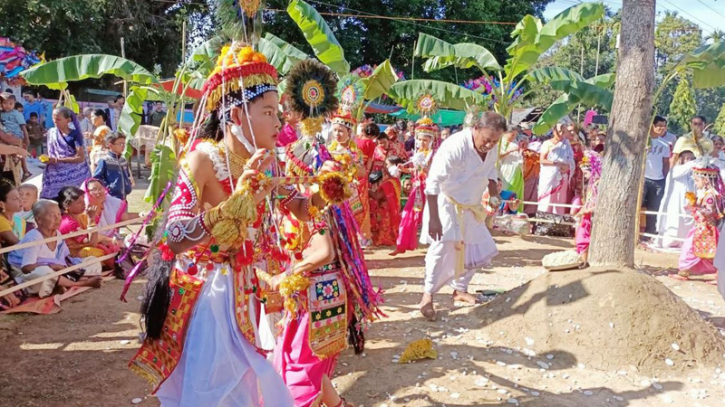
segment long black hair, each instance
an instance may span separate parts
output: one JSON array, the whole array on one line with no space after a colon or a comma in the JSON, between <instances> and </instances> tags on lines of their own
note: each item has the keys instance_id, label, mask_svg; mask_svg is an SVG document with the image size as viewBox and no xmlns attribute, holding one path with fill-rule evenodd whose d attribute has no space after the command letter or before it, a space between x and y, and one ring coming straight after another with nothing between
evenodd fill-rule
<instances>
[{"instance_id":1,"label":"long black hair","mask_svg":"<svg viewBox=\"0 0 725 407\"><path fill-rule=\"evenodd\" d=\"M141 312L147 337L154 339L160 339L170 303L173 294L169 286L170 276L175 260L167 261L162 258L161 253L156 246L163 236L168 222L168 209L156 225L152 248L147 261L150 266L146 270L147 281L141 306ZM224 132L220 118L220 112L218 108L209 114L199 130L198 138L219 141L223 140ZM227 95L231 99L242 100L241 90ZM173 183L169 190L172 195L178 179L178 167L173 179ZM250 104L263 95L259 94L250 100Z\"/></svg>"}]
</instances>

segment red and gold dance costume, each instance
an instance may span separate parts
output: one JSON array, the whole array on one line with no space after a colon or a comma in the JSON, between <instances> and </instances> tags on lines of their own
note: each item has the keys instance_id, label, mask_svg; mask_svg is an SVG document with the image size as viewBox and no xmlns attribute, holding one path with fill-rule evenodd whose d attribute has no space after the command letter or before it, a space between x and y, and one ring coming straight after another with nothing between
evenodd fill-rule
<instances>
[{"instance_id":1,"label":"red and gold dance costume","mask_svg":"<svg viewBox=\"0 0 725 407\"><path fill-rule=\"evenodd\" d=\"M430 165L432 161L433 152L431 149L425 150L421 149L415 153L411 159L414 169L411 180L411 191L402 213L396 245L397 252L402 253L411 250L415 250L418 245L418 230L421 226L426 201L425 192L425 182ZM439 132L438 126L428 117L423 117L417 121L415 131L416 137L420 135L433 138L431 144L437 139Z\"/></svg>"},{"instance_id":2,"label":"red and gold dance costume","mask_svg":"<svg viewBox=\"0 0 725 407\"><path fill-rule=\"evenodd\" d=\"M332 124L338 124L346 127L349 132L349 138L347 142L341 143L335 140L330 143L329 147L329 151L333 159L347 169L350 176L356 180L352 196L348 202L359 226L363 223L366 213L369 213L368 182L366 174L360 177L356 177L356 166L364 166L364 158L354 139L354 133L356 121L349 112L339 112L332 118Z\"/></svg>"},{"instance_id":3,"label":"red and gold dance costume","mask_svg":"<svg viewBox=\"0 0 725 407\"><path fill-rule=\"evenodd\" d=\"M725 187L720 175L720 169L714 165L710 164L710 158L706 156L700 158L692 170L692 176L697 181L705 182L704 187L698 187L697 193L686 192L686 209L694 217L694 224L683 243L678 263L679 270L678 274L686 279L692 274L715 274L717 270L713 263L720 237L718 226L724 216L725 206Z\"/></svg>"},{"instance_id":4,"label":"red and gold dance costume","mask_svg":"<svg viewBox=\"0 0 725 407\"><path fill-rule=\"evenodd\" d=\"M170 301L159 339L147 337L129 365L132 370L148 380L156 392L161 384L170 376L181 359L184 348L185 339L194 310L208 277L214 273L233 276L234 317L238 330L246 341L261 353L256 343L255 328L259 321L250 315L258 316L260 305L268 299L268 293L263 290L256 273L260 267L268 273L277 274L290 257L277 247L278 236L271 225L277 203L274 198L255 205L252 197L266 178L262 175L239 186L237 179L243 172L246 160L232 153L227 153L224 142L203 141L192 143L191 150L206 155L212 162L216 178L229 198L213 208L203 211L201 192L186 158L182 159L163 237L158 245L162 260L174 264L169 276ZM247 47L238 50L224 47L215 70L203 87L208 111L215 115L227 106L237 106L265 92L276 90L277 72L262 55ZM184 254L174 255L167 242L180 242L186 239L201 243ZM193 234L201 228L204 232L200 234ZM234 101L234 94L241 97Z\"/></svg>"},{"instance_id":5,"label":"red and gold dance costume","mask_svg":"<svg viewBox=\"0 0 725 407\"><path fill-rule=\"evenodd\" d=\"M350 186L356 176L357 169L351 151L349 156L335 144L336 158L315 136L319 130L315 124L337 110L337 103L331 91L335 88L335 80L328 68L315 61L304 61L290 70L286 93L296 104L296 109L302 116L302 138L288 147L285 171L288 176L316 176L325 162L336 161L342 165L345 179L338 188L327 188L323 182L319 186L319 194L328 204L324 209L309 211L310 222L298 222L300 238L291 240L303 242L296 250L303 251L311 241L318 245L331 244L334 255L333 261L303 275L295 274L287 278L292 285L285 288L285 281L280 286L280 292L285 298L286 311L283 328L275 348L274 366L283 378L294 398L296 407L320 406L324 377L332 377L339 353L347 347L347 333L352 321L368 322L379 316L380 292L376 292L372 286L358 239L359 232L355 218L347 202L351 195ZM315 235L329 237L329 239L314 239ZM306 195L318 191L305 191ZM342 118L336 117L337 124Z\"/></svg>"},{"instance_id":6,"label":"red and gold dance costume","mask_svg":"<svg viewBox=\"0 0 725 407\"><path fill-rule=\"evenodd\" d=\"M379 201L372 198L370 202L371 210L371 220L373 244L376 246L395 246L397 241L398 233L401 217L401 209L400 205L401 193L401 184L399 179L388 175L379 185L378 190L382 192L384 198Z\"/></svg>"}]
</instances>

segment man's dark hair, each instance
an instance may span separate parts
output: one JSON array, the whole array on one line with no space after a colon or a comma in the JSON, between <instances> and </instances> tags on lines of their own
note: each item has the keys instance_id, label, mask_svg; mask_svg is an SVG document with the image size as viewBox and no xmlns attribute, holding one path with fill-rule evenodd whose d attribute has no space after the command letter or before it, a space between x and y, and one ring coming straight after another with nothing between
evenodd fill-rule
<instances>
[{"instance_id":1,"label":"man's dark hair","mask_svg":"<svg viewBox=\"0 0 725 407\"><path fill-rule=\"evenodd\" d=\"M388 156L386 159L386 161L392 165L396 165L403 164L406 162L403 159L397 156Z\"/></svg>"},{"instance_id":2,"label":"man's dark hair","mask_svg":"<svg viewBox=\"0 0 725 407\"><path fill-rule=\"evenodd\" d=\"M38 118L38 114L35 112L31 112L29 115L30 118L34 118L32 117Z\"/></svg>"},{"instance_id":3,"label":"man's dark hair","mask_svg":"<svg viewBox=\"0 0 725 407\"><path fill-rule=\"evenodd\" d=\"M23 95L27 94L37 98L38 97L38 93L35 89L29 88L25 89L22 92Z\"/></svg>"},{"instance_id":4,"label":"man's dark hair","mask_svg":"<svg viewBox=\"0 0 725 407\"><path fill-rule=\"evenodd\" d=\"M14 108L15 110L16 108L16 110L20 108L20 109L24 108L23 104L19 102L16 102Z\"/></svg>"},{"instance_id":5,"label":"man's dark hair","mask_svg":"<svg viewBox=\"0 0 725 407\"><path fill-rule=\"evenodd\" d=\"M476 122L475 127L482 128L488 128L494 130L503 131L507 131L507 122L503 115L493 112L488 111L482 113L479 118L477 124Z\"/></svg>"},{"instance_id":6,"label":"man's dark hair","mask_svg":"<svg viewBox=\"0 0 725 407\"><path fill-rule=\"evenodd\" d=\"M11 88L7 88L6 87L5 92L12 94L13 94L13 90Z\"/></svg>"},{"instance_id":7,"label":"man's dark hair","mask_svg":"<svg viewBox=\"0 0 725 407\"><path fill-rule=\"evenodd\" d=\"M699 119L704 123L702 124L707 124L708 122L705 116L699 115L697 115L692 118L694 119Z\"/></svg>"},{"instance_id":8,"label":"man's dark hair","mask_svg":"<svg viewBox=\"0 0 725 407\"><path fill-rule=\"evenodd\" d=\"M380 133L380 130L377 124L373 123L366 123L363 129L363 133L367 136L372 139L376 139Z\"/></svg>"},{"instance_id":9,"label":"man's dark hair","mask_svg":"<svg viewBox=\"0 0 725 407\"><path fill-rule=\"evenodd\" d=\"M126 98L124 96L119 94L120 95L116 95L113 101L115 102L119 102L117 101L121 98L125 98L124 99Z\"/></svg>"},{"instance_id":10,"label":"man's dark hair","mask_svg":"<svg viewBox=\"0 0 725 407\"><path fill-rule=\"evenodd\" d=\"M398 129L399 130L403 132L407 131L407 122L403 120L399 120L396 122L396 126Z\"/></svg>"},{"instance_id":11,"label":"man's dark hair","mask_svg":"<svg viewBox=\"0 0 725 407\"><path fill-rule=\"evenodd\" d=\"M101 109L97 109L92 113L96 116L102 117L102 118L105 124L106 123L108 122L108 115L105 111Z\"/></svg>"},{"instance_id":12,"label":"man's dark hair","mask_svg":"<svg viewBox=\"0 0 725 407\"><path fill-rule=\"evenodd\" d=\"M653 121L653 125L656 125L663 122L666 124L667 124L667 120L663 117L658 115L657 117L656 115Z\"/></svg>"},{"instance_id":13,"label":"man's dark hair","mask_svg":"<svg viewBox=\"0 0 725 407\"><path fill-rule=\"evenodd\" d=\"M126 137L123 133L119 132L109 132L105 137L105 141L107 145L113 144L114 143L118 140L122 138L126 139Z\"/></svg>"}]
</instances>

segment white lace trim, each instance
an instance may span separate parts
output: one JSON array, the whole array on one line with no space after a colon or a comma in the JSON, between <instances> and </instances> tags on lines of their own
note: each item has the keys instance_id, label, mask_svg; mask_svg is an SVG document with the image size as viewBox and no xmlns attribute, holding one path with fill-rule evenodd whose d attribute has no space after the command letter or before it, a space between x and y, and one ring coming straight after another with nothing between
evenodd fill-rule
<instances>
[{"instance_id":1,"label":"white lace trim","mask_svg":"<svg viewBox=\"0 0 725 407\"><path fill-rule=\"evenodd\" d=\"M208 155L212 162L215 172L216 178L221 182L225 181L230 178L230 174L224 154L221 149L215 143L207 141L203 141L196 146L196 150L197 150Z\"/></svg>"}]
</instances>

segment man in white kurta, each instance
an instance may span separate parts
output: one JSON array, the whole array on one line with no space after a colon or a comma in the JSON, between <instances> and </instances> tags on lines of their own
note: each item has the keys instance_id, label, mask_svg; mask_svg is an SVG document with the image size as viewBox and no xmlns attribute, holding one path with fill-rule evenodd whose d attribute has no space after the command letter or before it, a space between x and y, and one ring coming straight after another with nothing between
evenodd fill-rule
<instances>
[{"instance_id":1,"label":"man in white kurta","mask_svg":"<svg viewBox=\"0 0 725 407\"><path fill-rule=\"evenodd\" d=\"M506 127L506 120L498 113L486 112L476 119L473 126L451 136L443 143L434 156L426 182L425 192L428 204L425 209L420 243L430 244L425 260L426 270L424 293L420 308L425 317L431 320L435 317L432 296L448 283L454 290L454 301L476 303L476 297L467 293L468 285L476 270L487 265L498 252L494 241L485 223L485 213L482 203L483 193L489 188L492 206L497 207L500 200L497 184L497 173L498 143Z\"/></svg>"}]
</instances>

